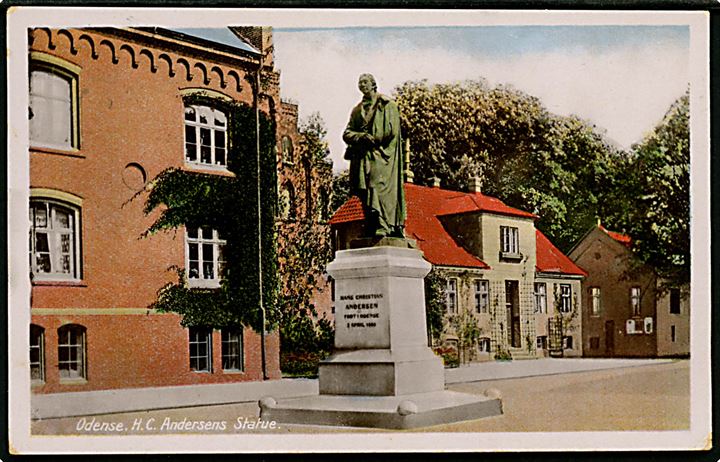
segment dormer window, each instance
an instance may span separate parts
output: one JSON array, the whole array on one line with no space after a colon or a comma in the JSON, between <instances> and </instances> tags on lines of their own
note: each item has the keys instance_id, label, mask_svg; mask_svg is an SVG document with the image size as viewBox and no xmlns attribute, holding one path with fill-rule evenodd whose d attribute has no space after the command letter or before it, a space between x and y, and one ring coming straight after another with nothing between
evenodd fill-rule
<instances>
[{"instance_id":1,"label":"dormer window","mask_svg":"<svg viewBox=\"0 0 720 462\"><path fill-rule=\"evenodd\" d=\"M522 257L519 248L519 233L517 227L501 226L500 229L500 257L508 259L518 259Z\"/></svg>"}]
</instances>

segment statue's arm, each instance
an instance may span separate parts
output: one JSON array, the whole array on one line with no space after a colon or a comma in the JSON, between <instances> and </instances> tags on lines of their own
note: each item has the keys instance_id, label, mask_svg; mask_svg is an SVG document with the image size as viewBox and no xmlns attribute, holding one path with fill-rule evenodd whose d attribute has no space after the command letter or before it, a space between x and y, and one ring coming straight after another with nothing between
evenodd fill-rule
<instances>
[{"instance_id":1,"label":"statue's arm","mask_svg":"<svg viewBox=\"0 0 720 462\"><path fill-rule=\"evenodd\" d=\"M384 129L382 135L382 139L376 141L384 147L388 145L397 137L400 132L400 118L398 106L394 101L389 101L385 107L385 118Z\"/></svg>"},{"instance_id":2,"label":"statue's arm","mask_svg":"<svg viewBox=\"0 0 720 462\"><path fill-rule=\"evenodd\" d=\"M363 125L357 121L357 115L355 110L353 110L349 121L343 133L343 139L345 143L351 146L365 144L369 141L372 141L372 136L360 128Z\"/></svg>"}]
</instances>

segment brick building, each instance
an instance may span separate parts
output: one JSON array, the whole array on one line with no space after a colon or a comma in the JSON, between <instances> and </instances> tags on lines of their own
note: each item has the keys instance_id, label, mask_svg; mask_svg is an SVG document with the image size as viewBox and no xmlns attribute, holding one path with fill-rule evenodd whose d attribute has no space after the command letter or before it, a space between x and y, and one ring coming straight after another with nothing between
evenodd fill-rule
<instances>
[{"instance_id":1,"label":"brick building","mask_svg":"<svg viewBox=\"0 0 720 462\"><path fill-rule=\"evenodd\" d=\"M480 331L480 339L469 354L474 359L487 360L500 350L507 351L516 359L532 358L549 354L549 350L561 352L566 356L581 356L580 296L580 283L585 273L556 248L534 225L535 215L506 205L498 199L481 194L478 180L472 192L462 192L405 183L407 214L405 236L416 241L426 260L447 275L447 307L445 333L440 340L451 343L459 339L449 320L459 316L472 316ZM337 250L349 248L350 242L361 234L363 209L357 197L353 197L336 212L331 221ZM560 317L565 320L561 328L552 328Z\"/></svg>"},{"instance_id":2,"label":"brick building","mask_svg":"<svg viewBox=\"0 0 720 462\"><path fill-rule=\"evenodd\" d=\"M177 278L170 266L185 267L190 287L217 288L222 270L223 237L210 228L186 229L140 237L159 215L143 215L144 198L151 179L169 167L221 176L232 175L227 169L227 115L212 104L186 103L188 97L200 94L209 100L254 104L252 79L259 70L266 84L258 108L275 119L278 127L277 153L280 159L285 137L297 135L297 127L282 117L278 72L273 67L271 29L246 27L226 29L188 29L168 30L156 28L94 29L33 29L29 31L30 90L30 233L32 284L30 340L31 374L34 394L136 387L217 383L263 379L259 334L247 328L223 331L181 327L179 315L158 313L148 308L160 288ZM265 336L267 377L280 378L277 333ZM279 174L280 181L287 177L286 171Z\"/></svg>"},{"instance_id":3,"label":"brick building","mask_svg":"<svg viewBox=\"0 0 720 462\"><path fill-rule=\"evenodd\" d=\"M651 267L638 264L630 248L631 241L628 236L608 230L599 224L586 233L569 253L571 259L589 273L582 284L582 330L584 355L592 357L638 357L685 356L690 354L690 316L689 287L675 287L660 295L658 289L659 281Z\"/></svg>"},{"instance_id":4,"label":"brick building","mask_svg":"<svg viewBox=\"0 0 720 462\"><path fill-rule=\"evenodd\" d=\"M330 230L329 223L332 192L332 162L325 157L321 157L308 146L298 129L298 105L284 100L281 104L281 116L279 125L280 153L278 160L278 241L281 255L285 246L295 244L300 240L311 240L320 248L325 246L330 247ZM330 297L331 291L326 277L322 271L316 271L311 275L315 282L311 302L316 308L318 317L332 318ZM292 286L296 281L286 281L284 290L292 291L298 288ZM281 275L284 270L281 264Z\"/></svg>"}]
</instances>

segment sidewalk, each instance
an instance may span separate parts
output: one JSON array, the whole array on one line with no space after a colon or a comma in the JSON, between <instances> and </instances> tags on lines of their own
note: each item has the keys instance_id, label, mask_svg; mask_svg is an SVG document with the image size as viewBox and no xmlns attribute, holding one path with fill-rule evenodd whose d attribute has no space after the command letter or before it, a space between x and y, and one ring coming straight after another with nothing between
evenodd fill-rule
<instances>
[{"instance_id":1,"label":"sidewalk","mask_svg":"<svg viewBox=\"0 0 720 462\"><path fill-rule=\"evenodd\" d=\"M224 384L213 384L110 390L31 395L31 413L33 419L40 419L107 414L125 412L224 404L244 402L256 402L266 396L281 398L297 397L318 394L318 380L304 379L282 379L262 382L243 382Z\"/></svg>"},{"instance_id":2,"label":"sidewalk","mask_svg":"<svg viewBox=\"0 0 720 462\"><path fill-rule=\"evenodd\" d=\"M494 380L562 374L590 371L662 364L673 362L673 359L643 359L579 358L542 358L534 360L496 361L491 361L466 365L456 368L445 370L445 380L446 384L462 383Z\"/></svg>"},{"instance_id":3,"label":"sidewalk","mask_svg":"<svg viewBox=\"0 0 720 462\"><path fill-rule=\"evenodd\" d=\"M268 395L277 399L313 395L318 395L318 383L316 379L281 379L262 382L245 382L226 384L216 384L78 392L31 395L32 419L42 419L83 416L186 407L255 402ZM451 384L560 374L661 364L673 361L662 359L554 359L544 359L503 362L490 361L445 370L445 383Z\"/></svg>"}]
</instances>

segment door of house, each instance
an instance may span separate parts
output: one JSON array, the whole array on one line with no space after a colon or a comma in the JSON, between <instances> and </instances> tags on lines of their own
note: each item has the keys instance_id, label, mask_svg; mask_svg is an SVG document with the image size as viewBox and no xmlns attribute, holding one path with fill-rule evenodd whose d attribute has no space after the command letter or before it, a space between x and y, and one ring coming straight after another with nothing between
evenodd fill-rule
<instances>
[{"instance_id":1,"label":"door of house","mask_svg":"<svg viewBox=\"0 0 720 462\"><path fill-rule=\"evenodd\" d=\"M605 322L605 356L614 356L614 321L610 320Z\"/></svg>"},{"instance_id":2,"label":"door of house","mask_svg":"<svg viewBox=\"0 0 720 462\"><path fill-rule=\"evenodd\" d=\"M512 347L519 348L521 347L521 340L519 296L519 281L505 280L505 287L506 307L508 315L508 324L510 327L508 331L510 337L509 341Z\"/></svg>"}]
</instances>

